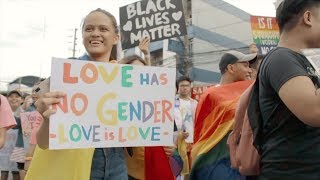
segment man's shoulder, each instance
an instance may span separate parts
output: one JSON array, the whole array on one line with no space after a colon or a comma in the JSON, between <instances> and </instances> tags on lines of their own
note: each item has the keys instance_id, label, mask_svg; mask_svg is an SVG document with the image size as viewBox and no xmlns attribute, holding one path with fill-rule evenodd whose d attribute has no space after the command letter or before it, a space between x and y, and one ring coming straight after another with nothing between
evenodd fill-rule
<instances>
[{"instance_id":1,"label":"man's shoulder","mask_svg":"<svg viewBox=\"0 0 320 180\"><path fill-rule=\"evenodd\" d=\"M303 55L290 49L281 47L279 47L274 50L270 52L267 55L265 60L266 64L274 62L275 63L280 63L281 65L281 62L287 62L285 63L301 60L303 56Z\"/></svg>"},{"instance_id":2,"label":"man's shoulder","mask_svg":"<svg viewBox=\"0 0 320 180\"><path fill-rule=\"evenodd\" d=\"M76 59L76 60L80 60L87 61L91 58L86 54L85 54L77 58Z\"/></svg>"},{"instance_id":3,"label":"man's shoulder","mask_svg":"<svg viewBox=\"0 0 320 180\"><path fill-rule=\"evenodd\" d=\"M241 93L250 86L254 81L248 80L246 81L240 81L227 84L213 87L208 88L204 94L200 97L200 101L210 100L210 101L222 99L228 99L233 98L235 94L243 94Z\"/></svg>"},{"instance_id":4,"label":"man's shoulder","mask_svg":"<svg viewBox=\"0 0 320 180\"><path fill-rule=\"evenodd\" d=\"M213 87L209 87L200 97L199 101L202 99L206 99L207 96L211 95L216 93L217 89L219 86L215 87L217 86L211 86Z\"/></svg>"},{"instance_id":5,"label":"man's shoulder","mask_svg":"<svg viewBox=\"0 0 320 180\"><path fill-rule=\"evenodd\" d=\"M208 94L212 94L217 93L219 94L223 92L224 93L229 92L233 93L231 92L237 91L240 87L240 89L245 88L246 88L255 81L250 80L246 80L244 81L238 81L222 85L211 87L206 91Z\"/></svg>"},{"instance_id":6,"label":"man's shoulder","mask_svg":"<svg viewBox=\"0 0 320 180\"><path fill-rule=\"evenodd\" d=\"M296 66L297 68L304 67L305 61L307 61L304 55L287 48L286 48L279 47L274 50L270 52L266 56L266 58L262 61L260 75L264 76L265 75L271 75L275 73L276 72L284 72L284 70L294 70Z\"/></svg>"},{"instance_id":7,"label":"man's shoulder","mask_svg":"<svg viewBox=\"0 0 320 180\"><path fill-rule=\"evenodd\" d=\"M218 99L218 96L222 94L221 93L220 94L221 90L225 89L223 87L219 85L220 86L214 86L210 87L200 96L199 103L201 102L208 101L215 101L213 100Z\"/></svg>"},{"instance_id":8,"label":"man's shoulder","mask_svg":"<svg viewBox=\"0 0 320 180\"><path fill-rule=\"evenodd\" d=\"M195 99L191 98L190 97L191 103L197 104L199 102Z\"/></svg>"}]
</instances>

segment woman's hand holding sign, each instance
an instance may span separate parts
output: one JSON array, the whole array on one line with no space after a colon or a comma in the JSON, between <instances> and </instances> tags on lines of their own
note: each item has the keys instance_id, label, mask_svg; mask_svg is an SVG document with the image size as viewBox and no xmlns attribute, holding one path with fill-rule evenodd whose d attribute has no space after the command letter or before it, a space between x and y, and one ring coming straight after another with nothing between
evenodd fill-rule
<instances>
[{"instance_id":1,"label":"woman's hand holding sign","mask_svg":"<svg viewBox=\"0 0 320 180\"><path fill-rule=\"evenodd\" d=\"M51 105L58 104L65 95L65 93L57 91L58 92L51 92L45 93L43 97L39 98L36 102L37 111L43 116L44 120L49 120L50 116L53 114L55 114L56 110L50 108Z\"/></svg>"},{"instance_id":2,"label":"woman's hand holding sign","mask_svg":"<svg viewBox=\"0 0 320 180\"><path fill-rule=\"evenodd\" d=\"M47 149L49 145L49 119L51 115L56 113L56 110L55 110L51 108L50 107L55 104L58 104L65 95L65 93L57 91L58 92L48 92L38 99L35 104L37 108L37 110L42 116L44 120L41 125L38 131L37 136L37 142L40 148L45 149Z\"/></svg>"}]
</instances>

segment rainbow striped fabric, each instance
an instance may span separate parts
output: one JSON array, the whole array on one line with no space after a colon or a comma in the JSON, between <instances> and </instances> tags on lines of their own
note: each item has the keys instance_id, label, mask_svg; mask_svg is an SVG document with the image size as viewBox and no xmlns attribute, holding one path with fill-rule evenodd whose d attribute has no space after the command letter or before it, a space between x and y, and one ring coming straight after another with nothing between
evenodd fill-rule
<instances>
[{"instance_id":1,"label":"rainbow striped fabric","mask_svg":"<svg viewBox=\"0 0 320 180\"><path fill-rule=\"evenodd\" d=\"M197 107L195 123L194 142L191 154L192 162L192 167L190 177L190 179L199 179L203 180L212 179L236 179L240 175L237 171L230 168L230 161L229 154L226 143L229 134L233 127L234 122L235 108L240 96L250 85L254 81L242 81L224 85L217 87L210 87L201 97Z\"/></svg>"}]
</instances>

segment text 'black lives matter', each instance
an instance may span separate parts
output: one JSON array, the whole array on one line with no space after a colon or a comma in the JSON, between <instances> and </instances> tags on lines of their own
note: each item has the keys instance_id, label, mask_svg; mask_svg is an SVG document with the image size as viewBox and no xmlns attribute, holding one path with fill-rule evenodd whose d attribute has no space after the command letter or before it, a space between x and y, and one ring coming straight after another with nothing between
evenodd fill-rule
<instances>
[{"instance_id":1,"label":"text 'black lives matter'","mask_svg":"<svg viewBox=\"0 0 320 180\"><path fill-rule=\"evenodd\" d=\"M149 37L152 41L156 41L166 39L173 37L183 36L187 34L186 26L185 21L182 3L182 0L143 0L126 6L120 7L120 19L122 48L126 49L137 46L139 42L142 37Z\"/></svg>"}]
</instances>

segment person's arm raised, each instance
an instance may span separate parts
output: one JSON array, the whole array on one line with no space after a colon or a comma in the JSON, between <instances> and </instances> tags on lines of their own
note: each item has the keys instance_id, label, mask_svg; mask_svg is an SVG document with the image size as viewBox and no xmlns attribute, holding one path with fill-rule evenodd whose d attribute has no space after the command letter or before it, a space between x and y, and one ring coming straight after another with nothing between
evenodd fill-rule
<instances>
[{"instance_id":1,"label":"person's arm raised","mask_svg":"<svg viewBox=\"0 0 320 180\"><path fill-rule=\"evenodd\" d=\"M151 66L150 52L149 48L150 44L150 38L146 37L144 37L144 38L140 40L139 47L139 49L143 52L144 56L144 60L145 60L147 66Z\"/></svg>"}]
</instances>

